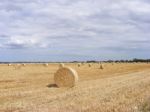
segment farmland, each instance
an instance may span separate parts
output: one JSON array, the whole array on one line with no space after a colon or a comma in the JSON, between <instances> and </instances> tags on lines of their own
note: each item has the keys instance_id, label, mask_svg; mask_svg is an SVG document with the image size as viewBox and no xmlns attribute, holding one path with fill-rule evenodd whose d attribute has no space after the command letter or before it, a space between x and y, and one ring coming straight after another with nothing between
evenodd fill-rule
<instances>
[{"instance_id":1,"label":"farmland","mask_svg":"<svg viewBox=\"0 0 150 112\"><path fill-rule=\"evenodd\" d=\"M100 68L98 63L91 63L91 67L88 63L81 64L79 67L77 63L65 63L65 66L71 67L77 71L79 78L79 80L75 87L69 88L65 87L61 88L58 88L54 81L54 74L59 68L59 63L51 63L46 66L42 64L26 64L25 66L14 64L10 66L6 64L1 64L0 67L0 112L140 112L149 112L150 110L150 64L144 63L102 63L104 69L100 69Z\"/></svg>"}]
</instances>

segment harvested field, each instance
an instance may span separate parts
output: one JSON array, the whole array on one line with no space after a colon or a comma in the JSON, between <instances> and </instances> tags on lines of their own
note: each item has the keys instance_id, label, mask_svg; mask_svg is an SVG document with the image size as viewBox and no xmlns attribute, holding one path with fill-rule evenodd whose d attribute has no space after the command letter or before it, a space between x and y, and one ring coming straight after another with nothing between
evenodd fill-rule
<instances>
[{"instance_id":1,"label":"harvested field","mask_svg":"<svg viewBox=\"0 0 150 112\"><path fill-rule=\"evenodd\" d=\"M150 106L149 102L150 96L150 64L142 63L117 63L119 64L114 63L113 65L110 63L102 63L104 69L99 69L99 64L94 62L90 68L88 63L84 63L84 66L78 67L76 63L65 63L65 66L74 68L78 72L79 80L75 87L71 88L63 87L65 88L58 88L54 81L54 74L59 68L60 64L56 63L52 63L45 67L41 64L26 64L26 66L19 69L14 69L14 64L10 66L3 64L0 65L0 112L61 112L121 112L145 112L149 112Z\"/></svg>"}]
</instances>

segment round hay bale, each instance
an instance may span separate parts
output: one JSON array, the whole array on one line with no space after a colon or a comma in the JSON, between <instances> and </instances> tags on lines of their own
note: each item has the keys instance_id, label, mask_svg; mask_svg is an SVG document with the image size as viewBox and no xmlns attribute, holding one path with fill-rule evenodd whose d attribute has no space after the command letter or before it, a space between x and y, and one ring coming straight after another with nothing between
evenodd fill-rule
<instances>
[{"instance_id":1,"label":"round hay bale","mask_svg":"<svg viewBox=\"0 0 150 112\"><path fill-rule=\"evenodd\" d=\"M100 65L99 69L100 67L100 69L104 69L103 66L104 65Z\"/></svg>"},{"instance_id":2,"label":"round hay bale","mask_svg":"<svg viewBox=\"0 0 150 112\"><path fill-rule=\"evenodd\" d=\"M78 66L79 67L82 65L79 63Z\"/></svg>"},{"instance_id":3,"label":"round hay bale","mask_svg":"<svg viewBox=\"0 0 150 112\"><path fill-rule=\"evenodd\" d=\"M26 66L26 64L22 64L22 66Z\"/></svg>"},{"instance_id":4,"label":"round hay bale","mask_svg":"<svg viewBox=\"0 0 150 112\"><path fill-rule=\"evenodd\" d=\"M59 68L63 68L64 66L64 64L62 63L60 63Z\"/></svg>"},{"instance_id":5,"label":"round hay bale","mask_svg":"<svg viewBox=\"0 0 150 112\"><path fill-rule=\"evenodd\" d=\"M91 67L91 64L89 64L89 67Z\"/></svg>"},{"instance_id":6,"label":"round hay bale","mask_svg":"<svg viewBox=\"0 0 150 112\"><path fill-rule=\"evenodd\" d=\"M11 66L11 64L8 64L8 66Z\"/></svg>"},{"instance_id":7,"label":"round hay bale","mask_svg":"<svg viewBox=\"0 0 150 112\"><path fill-rule=\"evenodd\" d=\"M48 63L45 63L44 66L47 67L48 65Z\"/></svg>"},{"instance_id":8,"label":"round hay bale","mask_svg":"<svg viewBox=\"0 0 150 112\"><path fill-rule=\"evenodd\" d=\"M73 69L69 67L64 67L60 68L54 75L54 79L55 83L58 87L72 87L76 85L74 84L76 84L78 80L78 76L77 72Z\"/></svg>"}]
</instances>

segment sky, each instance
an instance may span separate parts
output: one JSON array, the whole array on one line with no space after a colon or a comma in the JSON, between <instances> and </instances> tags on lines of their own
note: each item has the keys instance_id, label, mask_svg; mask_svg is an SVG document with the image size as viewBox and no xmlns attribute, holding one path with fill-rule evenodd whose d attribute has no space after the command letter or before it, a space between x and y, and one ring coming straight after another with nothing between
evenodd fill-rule
<instances>
[{"instance_id":1,"label":"sky","mask_svg":"<svg viewBox=\"0 0 150 112\"><path fill-rule=\"evenodd\" d=\"M100 60L119 59L146 58L150 58L150 0L0 0L0 61L73 61Z\"/></svg>"}]
</instances>

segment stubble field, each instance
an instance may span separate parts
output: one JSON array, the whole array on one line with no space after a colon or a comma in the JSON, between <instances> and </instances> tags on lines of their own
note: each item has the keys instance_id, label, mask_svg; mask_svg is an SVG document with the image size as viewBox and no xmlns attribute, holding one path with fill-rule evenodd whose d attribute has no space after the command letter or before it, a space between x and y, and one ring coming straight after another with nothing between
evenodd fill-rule
<instances>
[{"instance_id":1,"label":"stubble field","mask_svg":"<svg viewBox=\"0 0 150 112\"><path fill-rule=\"evenodd\" d=\"M71 88L58 88L55 84L53 78L55 73L59 67L59 63L52 63L47 66L42 65L44 64L26 64L25 66L14 64L10 66L6 64L1 64L0 67L0 112L150 112L150 64L144 63L113 63L115 64L109 63L103 63L103 69L99 69L99 63L93 63L90 68L87 63L78 67L78 64L74 63L67 63L64 65L74 68L78 73L79 77L79 81L75 87Z\"/></svg>"}]
</instances>

